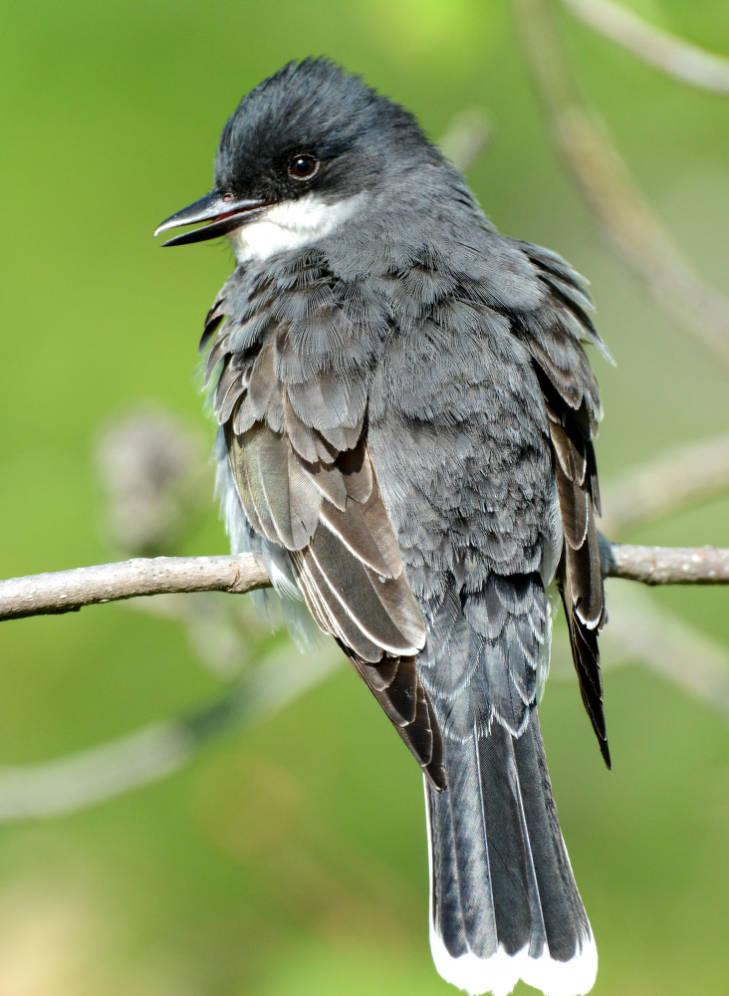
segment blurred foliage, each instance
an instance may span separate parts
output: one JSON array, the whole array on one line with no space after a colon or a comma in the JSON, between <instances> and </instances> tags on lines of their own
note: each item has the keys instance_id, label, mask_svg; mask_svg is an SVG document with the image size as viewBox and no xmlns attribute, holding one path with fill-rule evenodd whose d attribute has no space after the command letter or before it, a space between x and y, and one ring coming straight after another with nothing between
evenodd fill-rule
<instances>
[{"instance_id":1,"label":"blurred foliage","mask_svg":"<svg viewBox=\"0 0 729 996\"><path fill-rule=\"evenodd\" d=\"M128 405L159 403L193 426L203 425L194 373L199 322L231 265L221 245L161 253L150 236L157 221L207 190L219 128L244 91L292 57L328 53L416 111L430 134L439 135L455 112L478 104L491 116L493 139L469 176L486 209L504 231L559 249L592 279L602 330L620 366L614 371L597 359L607 415L599 450L603 476L727 423L727 375L624 274L557 165L534 101L507 5L473 0L245 2L39 0L36 4L4 4L0 41L5 359L0 370L3 409L1 574L7 576L104 560L116 554L104 537L104 513L92 453L99 426ZM427 872L420 776L357 679L345 671L261 727L207 748L192 768L166 782L67 818L0 828L0 993L5 996L60 996L85 993L192 996L448 993L431 966L427 945ZM639 996L726 992L729 862L722 860L729 823L729 732L718 718L636 664L607 674L607 709L616 770L603 771L572 681L553 680L542 712L561 818L602 953L597 993ZM70 617L5 624L0 635L0 755L6 763L37 760L85 747L215 696L221 679L199 665L180 626L114 606ZM570 53L589 99L601 110L643 188L684 249L710 279L727 281L729 103L670 81L563 17ZM719 0L633 0L636 11L698 43L729 53L729 5ZM729 544L727 500L665 521L634 539L691 544ZM727 593L672 590L653 597L724 641L729 640ZM209 514L175 552L223 552L225 541L211 499Z\"/></svg>"}]
</instances>

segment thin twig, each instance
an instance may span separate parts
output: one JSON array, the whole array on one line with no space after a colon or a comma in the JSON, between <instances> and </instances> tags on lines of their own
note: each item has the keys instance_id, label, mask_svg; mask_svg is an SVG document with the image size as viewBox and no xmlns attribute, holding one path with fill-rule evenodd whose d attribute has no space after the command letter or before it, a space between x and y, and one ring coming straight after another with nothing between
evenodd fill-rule
<instances>
[{"instance_id":1,"label":"thin twig","mask_svg":"<svg viewBox=\"0 0 729 996\"><path fill-rule=\"evenodd\" d=\"M555 141L563 160L622 261L645 282L657 301L673 319L677 319L723 363L729 366L729 298L707 283L680 251L641 194L603 124L583 103L567 65L554 19L553 0L513 0L525 50L539 94L550 119Z\"/></svg>"},{"instance_id":2,"label":"thin twig","mask_svg":"<svg viewBox=\"0 0 729 996\"><path fill-rule=\"evenodd\" d=\"M648 23L633 12L608 0L562 0L563 4L571 10L573 14L595 31L626 48L636 56L668 75L698 87L722 94L729 94L729 61Z\"/></svg>"},{"instance_id":3,"label":"thin twig","mask_svg":"<svg viewBox=\"0 0 729 996\"><path fill-rule=\"evenodd\" d=\"M22 577L0 581L0 621L38 615L65 613L90 605L162 593L216 591L239 594L271 585L268 577L259 561L252 555L234 556L137 558L132 560ZM605 577L620 577L649 584L712 584L729 582L729 550L714 548L686 548L622 546L603 540L603 548Z\"/></svg>"},{"instance_id":4,"label":"thin twig","mask_svg":"<svg viewBox=\"0 0 729 996\"><path fill-rule=\"evenodd\" d=\"M729 492L729 434L725 434L676 447L659 457L629 471L608 486L604 494L605 513L600 523L604 531L613 536L620 536L629 530L657 520L701 501L705 501Z\"/></svg>"}]
</instances>

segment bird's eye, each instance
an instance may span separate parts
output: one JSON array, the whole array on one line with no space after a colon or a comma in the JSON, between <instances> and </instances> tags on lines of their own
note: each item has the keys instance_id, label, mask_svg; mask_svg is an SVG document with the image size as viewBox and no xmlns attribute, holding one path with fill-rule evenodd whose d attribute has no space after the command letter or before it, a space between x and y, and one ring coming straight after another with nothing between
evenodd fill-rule
<instances>
[{"instance_id":1,"label":"bird's eye","mask_svg":"<svg viewBox=\"0 0 729 996\"><path fill-rule=\"evenodd\" d=\"M319 166L319 160L314 156L310 154L299 153L293 156L290 160L288 166L288 172L290 177L297 180L306 180L310 179L318 172Z\"/></svg>"}]
</instances>

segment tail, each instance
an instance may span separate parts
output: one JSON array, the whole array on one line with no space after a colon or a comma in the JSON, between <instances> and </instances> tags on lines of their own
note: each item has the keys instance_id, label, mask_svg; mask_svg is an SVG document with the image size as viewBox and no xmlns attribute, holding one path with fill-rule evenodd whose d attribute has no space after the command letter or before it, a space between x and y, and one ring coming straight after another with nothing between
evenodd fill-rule
<instances>
[{"instance_id":1,"label":"tail","mask_svg":"<svg viewBox=\"0 0 729 996\"><path fill-rule=\"evenodd\" d=\"M426 785L431 881L430 940L435 966L444 979L471 994L509 994L520 978L548 996L581 996L593 988L597 970L597 954L589 922L573 875L553 801L537 714L534 710L523 734L516 739L495 720L488 735L461 742L449 738L444 745L447 788L440 792Z\"/></svg>"}]
</instances>

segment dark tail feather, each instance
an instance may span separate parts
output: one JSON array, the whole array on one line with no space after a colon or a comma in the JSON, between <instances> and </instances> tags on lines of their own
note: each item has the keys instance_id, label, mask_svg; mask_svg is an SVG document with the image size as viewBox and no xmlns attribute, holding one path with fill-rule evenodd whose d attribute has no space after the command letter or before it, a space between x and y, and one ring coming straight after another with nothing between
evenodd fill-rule
<instances>
[{"instance_id":1,"label":"dark tail feather","mask_svg":"<svg viewBox=\"0 0 729 996\"><path fill-rule=\"evenodd\" d=\"M508 995L520 978L549 996L581 996L593 988L597 969L597 955L591 930L573 875L555 811L537 715L534 711L525 732L517 739L494 720L490 734L461 743L448 739L444 744L447 788L440 792L426 786L431 864L431 948L437 969L446 980L472 994Z\"/></svg>"}]
</instances>

